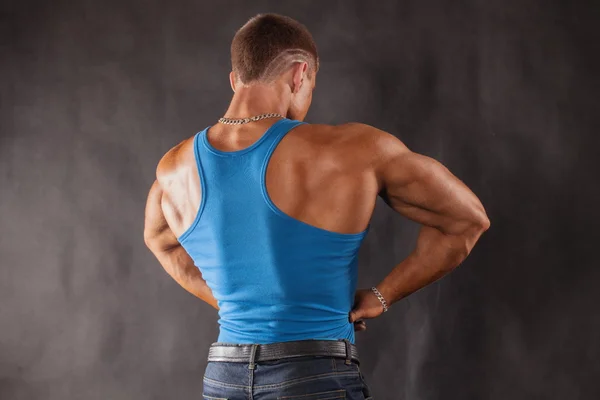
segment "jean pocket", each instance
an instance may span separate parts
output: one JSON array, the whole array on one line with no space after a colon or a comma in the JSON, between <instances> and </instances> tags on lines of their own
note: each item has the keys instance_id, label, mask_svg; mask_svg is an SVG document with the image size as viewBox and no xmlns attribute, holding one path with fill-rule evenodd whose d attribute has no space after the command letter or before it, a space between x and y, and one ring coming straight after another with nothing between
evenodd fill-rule
<instances>
[{"instance_id":1,"label":"jean pocket","mask_svg":"<svg viewBox=\"0 0 600 400\"><path fill-rule=\"evenodd\" d=\"M277 397L278 400L321 400L342 399L346 399L346 389L339 389L341 390L328 391L309 394L296 395L290 396L285 396Z\"/></svg>"},{"instance_id":2,"label":"jean pocket","mask_svg":"<svg viewBox=\"0 0 600 400\"><path fill-rule=\"evenodd\" d=\"M216 397L205 395L203 395L203 399L206 400L228 400L230 399L220 397Z\"/></svg>"}]
</instances>

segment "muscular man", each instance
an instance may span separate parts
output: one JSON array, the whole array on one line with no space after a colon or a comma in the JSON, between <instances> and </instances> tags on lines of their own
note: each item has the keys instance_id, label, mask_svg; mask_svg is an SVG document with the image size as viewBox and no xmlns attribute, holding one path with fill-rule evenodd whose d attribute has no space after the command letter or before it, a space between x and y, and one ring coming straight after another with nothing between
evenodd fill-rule
<instances>
[{"instance_id":1,"label":"muscular man","mask_svg":"<svg viewBox=\"0 0 600 400\"><path fill-rule=\"evenodd\" d=\"M319 61L314 40L304 26L289 17L268 14L255 16L236 33L231 46L232 70L229 78L234 95L222 119L171 149L157 165L157 178L150 191L146 207L145 242L164 268L182 287L218 310L220 331L217 341L211 345L204 380L204 397L210 399L296 399L370 399L369 390L360 371L354 333L367 327L363 320L379 316L393 304L458 267L490 224L479 198L441 164L432 158L410 151L397 137L368 125L353 123L336 126L304 123L316 83ZM369 227L377 196L401 215L422 224L415 250L374 287L357 291L357 253Z\"/></svg>"}]
</instances>

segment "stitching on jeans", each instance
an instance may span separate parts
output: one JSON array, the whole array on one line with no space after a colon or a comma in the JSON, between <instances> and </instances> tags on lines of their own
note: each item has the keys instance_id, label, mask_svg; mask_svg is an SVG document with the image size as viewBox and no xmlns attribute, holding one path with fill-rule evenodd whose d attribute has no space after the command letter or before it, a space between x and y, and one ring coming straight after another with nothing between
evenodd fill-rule
<instances>
[{"instance_id":1,"label":"stitching on jeans","mask_svg":"<svg viewBox=\"0 0 600 400\"><path fill-rule=\"evenodd\" d=\"M346 395L345 392L342 396L335 395L335 397L327 397L325 398L320 396L318 400L327 400L342 399L346 399ZM289 397L277 397L277 400L283 400L288 399L292 400L296 399L300 399L301 398L296 396L293 396ZM308 395L302 395L302 397L307 396L319 395L319 393L314 393L316 394ZM370 396L368 399L372 399ZM226 400L228 399L223 399Z\"/></svg>"},{"instance_id":2,"label":"stitching on jeans","mask_svg":"<svg viewBox=\"0 0 600 400\"><path fill-rule=\"evenodd\" d=\"M308 382L312 381L326 378L334 376L356 376L356 372L346 372L328 373L310 376L311 377L300 378L287 381L276 384L260 385L255 385L254 388L257 389L282 388L286 386L290 386L299 383Z\"/></svg>"},{"instance_id":3,"label":"stitching on jeans","mask_svg":"<svg viewBox=\"0 0 600 400\"><path fill-rule=\"evenodd\" d=\"M253 385L254 389L271 389L282 388L286 386L290 386L294 384L313 381L333 376L355 376L356 372L344 372L328 373L310 376L311 377L300 378L291 380L276 384L260 385ZM203 381L211 385L228 388L235 388L239 389L250 390L250 387L243 385L239 385L226 383L218 381L205 377L203 377Z\"/></svg>"},{"instance_id":4,"label":"stitching on jeans","mask_svg":"<svg viewBox=\"0 0 600 400\"><path fill-rule=\"evenodd\" d=\"M338 390L328 391L308 394L291 396L283 396L276 398L281 400L288 399L300 399L304 397L314 396L318 395L331 394L336 397L331 397L321 398L321 400L336 399L345 398L346 393L346 389L340 389ZM341 398L340 395L344 395Z\"/></svg>"},{"instance_id":5,"label":"stitching on jeans","mask_svg":"<svg viewBox=\"0 0 600 400\"><path fill-rule=\"evenodd\" d=\"M218 381L205 377L204 376L203 380L208 383L212 385L223 387L234 388L244 389L248 389L250 388L246 385L239 385L226 383Z\"/></svg>"}]
</instances>

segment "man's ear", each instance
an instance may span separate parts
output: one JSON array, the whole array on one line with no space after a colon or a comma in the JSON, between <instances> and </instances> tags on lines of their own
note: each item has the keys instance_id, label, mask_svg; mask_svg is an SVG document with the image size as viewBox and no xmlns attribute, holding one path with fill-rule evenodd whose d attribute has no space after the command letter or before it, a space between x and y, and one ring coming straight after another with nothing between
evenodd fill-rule
<instances>
[{"instance_id":1,"label":"man's ear","mask_svg":"<svg viewBox=\"0 0 600 400\"><path fill-rule=\"evenodd\" d=\"M236 88L235 89L236 84L236 77L234 72L232 70L229 75L230 84L233 91L235 94Z\"/></svg>"},{"instance_id":2,"label":"man's ear","mask_svg":"<svg viewBox=\"0 0 600 400\"><path fill-rule=\"evenodd\" d=\"M293 84L292 93L298 93L301 87L304 83L304 79L307 73L308 65L306 62L300 62L295 65L293 75Z\"/></svg>"}]
</instances>

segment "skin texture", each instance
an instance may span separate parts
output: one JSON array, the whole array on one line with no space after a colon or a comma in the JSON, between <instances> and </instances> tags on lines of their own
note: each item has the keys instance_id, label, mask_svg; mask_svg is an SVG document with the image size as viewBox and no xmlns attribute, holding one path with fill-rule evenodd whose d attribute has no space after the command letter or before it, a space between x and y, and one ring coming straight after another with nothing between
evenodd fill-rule
<instances>
[{"instance_id":1,"label":"skin texture","mask_svg":"<svg viewBox=\"0 0 600 400\"><path fill-rule=\"evenodd\" d=\"M432 158L412 152L395 136L359 122L336 126L312 124L298 126L287 134L275 150L267 168L266 185L271 200L285 213L310 225L340 233L358 233L366 228L373 213L377 196L381 196L388 205L400 214L422 225L415 249L406 259L394 267L377 286L389 306L453 270L466 258L481 235L491 225L482 204L473 192L444 166ZM193 137L182 142L166 153L158 164L155 181L148 196L144 236L147 245L167 272L185 289L217 309L217 302L199 270L176 239L193 223L201 198L201 188L192 148ZM291 66L274 83L241 85L232 71L230 80L234 95L225 116L232 118L275 112L292 119L303 120L309 109L317 74L310 70L304 61ZM256 141L278 119L267 119L237 126L216 124L209 129L207 136L212 146L223 151L236 151L246 148ZM356 292L354 306L348 317L358 331L366 329L365 319L374 318L383 313L383 306L370 289L361 289Z\"/></svg>"}]
</instances>

